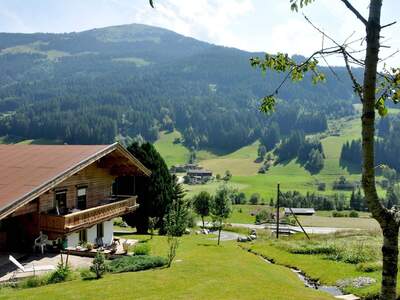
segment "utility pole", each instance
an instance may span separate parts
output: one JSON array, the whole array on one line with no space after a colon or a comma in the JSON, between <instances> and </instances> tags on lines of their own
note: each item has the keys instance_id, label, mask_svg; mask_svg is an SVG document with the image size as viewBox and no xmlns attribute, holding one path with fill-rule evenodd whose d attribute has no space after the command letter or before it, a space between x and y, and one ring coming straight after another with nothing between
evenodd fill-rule
<instances>
[{"instance_id":1,"label":"utility pole","mask_svg":"<svg viewBox=\"0 0 400 300\"><path fill-rule=\"evenodd\" d=\"M276 218L276 238L279 239L279 221L280 215L279 217L280 203L280 185L278 182L277 187L277 201Z\"/></svg>"}]
</instances>

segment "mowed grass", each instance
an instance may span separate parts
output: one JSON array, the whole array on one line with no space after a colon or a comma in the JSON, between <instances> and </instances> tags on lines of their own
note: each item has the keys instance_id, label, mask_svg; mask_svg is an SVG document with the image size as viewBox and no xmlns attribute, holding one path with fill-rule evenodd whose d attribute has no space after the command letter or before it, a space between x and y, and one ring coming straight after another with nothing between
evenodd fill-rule
<instances>
[{"instance_id":1,"label":"mowed grass","mask_svg":"<svg viewBox=\"0 0 400 300\"><path fill-rule=\"evenodd\" d=\"M335 299L324 292L305 287L293 272L281 266L266 263L258 257L239 248L235 242L222 242L222 246L217 246L215 240L210 240L211 236L193 235L183 237L179 246L176 259L171 268L152 270L133 273L127 273L108 275L99 280L85 281L79 280L37 288L16 291L10 290L1 290L0 299L134 299L261 299L282 300L293 299L316 300ZM167 251L166 237L155 236L151 241L148 236L140 236L132 235L127 237L132 238L147 239L152 248L152 254L159 255L165 255Z\"/></svg>"},{"instance_id":2,"label":"mowed grass","mask_svg":"<svg viewBox=\"0 0 400 300\"><path fill-rule=\"evenodd\" d=\"M181 134L176 131L169 133L165 132L161 132L158 140L153 144L157 150L162 156L166 162L169 168L173 165L187 163L189 158L189 151L186 147L181 144L174 144L174 140L177 138L181 138Z\"/></svg>"},{"instance_id":3,"label":"mowed grass","mask_svg":"<svg viewBox=\"0 0 400 300\"><path fill-rule=\"evenodd\" d=\"M380 229L379 225L375 219L368 217L361 217L357 218L343 217L337 218L326 216L299 216L298 218L302 225L308 227L323 227L346 228L355 228L369 230L378 230Z\"/></svg>"},{"instance_id":4,"label":"mowed grass","mask_svg":"<svg viewBox=\"0 0 400 300\"><path fill-rule=\"evenodd\" d=\"M197 185L190 185L184 184L184 189L186 193L186 197L190 198L202 191L206 191L210 193L210 194L214 194L220 185L224 184L223 181L213 181L213 182L205 184ZM228 182L227 185L230 189L233 189L242 190L246 188L246 185L244 184L233 182Z\"/></svg>"},{"instance_id":5,"label":"mowed grass","mask_svg":"<svg viewBox=\"0 0 400 300\"><path fill-rule=\"evenodd\" d=\"M257 150L260 142L256 142L229 154L216 157L212 155L206 155L204 152L200 154L200 157L207 158L200 161L201 165L207 169L212 170L216 174L222 175L228 170L236 176L250 176L255 175L260 168L261 164L256 162L257 156Z\"/></svg>"}]
</instances>

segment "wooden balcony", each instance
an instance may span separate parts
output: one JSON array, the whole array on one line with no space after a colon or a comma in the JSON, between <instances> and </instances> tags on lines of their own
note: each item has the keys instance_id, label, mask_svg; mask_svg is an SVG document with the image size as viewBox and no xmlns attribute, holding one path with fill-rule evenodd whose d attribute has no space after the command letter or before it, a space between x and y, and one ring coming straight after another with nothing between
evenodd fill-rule
<instances>
[{"instance_id":1,"label":"wooden balcony","mask_svg":"<svg viewBox=\"0 0 400 300\"><path fill-rule=\"evenodd\" d=\"M40 230L41 230L52 236L55 234L65 234L93 226L93 225L118 217L135 210L139 206L136 202L137 196L126 196L125 199L87 209L65 215L60 215L42 214L40 217ZM124 196L118 196L118 198L123 198Z\"/></svg>"}]
</instances>

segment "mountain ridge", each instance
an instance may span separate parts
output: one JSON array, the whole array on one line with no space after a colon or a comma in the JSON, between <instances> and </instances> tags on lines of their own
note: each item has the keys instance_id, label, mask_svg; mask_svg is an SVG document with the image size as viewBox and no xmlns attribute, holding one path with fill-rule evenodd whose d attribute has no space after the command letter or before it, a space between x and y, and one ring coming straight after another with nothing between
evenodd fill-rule
<instances>
[{"instance_id":1,"label":"mountain ridge","mask_svg":"<svg viewBox=\"0 0 400 300\"><path fill-rule=\"evenodd\" d=\"M177 129L182 132L186 146L196 148L207 147L222 148L232 150L247 144L265 135L266 128L275 122L284 136L296 129L314 132L324 131L324 119L352 114L353 91L345 67L332 67L343 80L337 81L327 68L322 67L327 76L327 82L314 87L307 78L302 82L294 84L287 83L281 91L277 114L267 117L258 111L258 99L272 91L279 84L283 75L270 72L264 77L249 66L250 57L264 54L243 51L239 49L214 45L175 33L161 28L138 24L131 24L86 30L78 33L52 34L20 34L0 33L0 67L4 71L0 75L0 135L14 135L26 138L39 138L63 140L68 143L106 143L114 141L117 136L129 141L139 135L150 141L156 140L159 131ZM304 126L307 118L314 125ZM355 74L361 76L361 69L355 69ZM293 126L285 124L289 120Z\"/></svg>"}]
</instances>

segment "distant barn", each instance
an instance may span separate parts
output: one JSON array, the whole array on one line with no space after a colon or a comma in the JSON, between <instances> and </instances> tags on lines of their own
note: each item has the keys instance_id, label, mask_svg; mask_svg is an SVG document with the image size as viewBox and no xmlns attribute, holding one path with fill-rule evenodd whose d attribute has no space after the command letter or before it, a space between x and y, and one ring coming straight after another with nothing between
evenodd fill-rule
<instances>
[{"instance_id":1,"label":"distant barn","mask_svg":"<svg viewBox=\"0 0 400 300\"><path fill-rule=\"evenodd\" d=\"M311 216L315 214L315 209L313 208L291 208L291 210L289 208L285 208L285 215L291 215L291 211L296 215L307 215Z\"/></svg>"}]
</instances>

